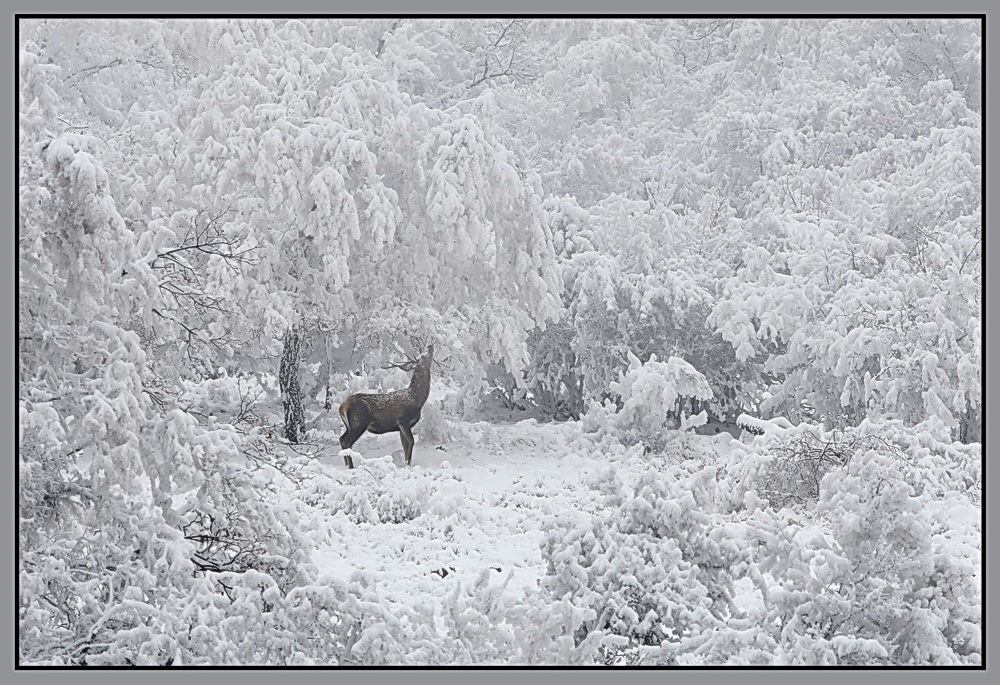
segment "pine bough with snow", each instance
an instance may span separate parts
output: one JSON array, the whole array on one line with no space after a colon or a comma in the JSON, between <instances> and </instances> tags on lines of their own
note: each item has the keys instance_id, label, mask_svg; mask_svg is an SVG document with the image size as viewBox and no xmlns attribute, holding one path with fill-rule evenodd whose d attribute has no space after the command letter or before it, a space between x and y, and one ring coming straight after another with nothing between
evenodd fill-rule
<instances>
[{"instance_id":1,"label":"pine bough with snow","mask_svg":"<svg viewBox=\"0 0 1000 685\"><path fill-rule=\"evenodd\" d=\"M982 403L981 22L972 19L386 20L21 20L19 46L19 245L18 660L21 665L881 665L982 664ZM435 350L429 384L409 364L431 344Z\"/></svg>"}]
</instances>

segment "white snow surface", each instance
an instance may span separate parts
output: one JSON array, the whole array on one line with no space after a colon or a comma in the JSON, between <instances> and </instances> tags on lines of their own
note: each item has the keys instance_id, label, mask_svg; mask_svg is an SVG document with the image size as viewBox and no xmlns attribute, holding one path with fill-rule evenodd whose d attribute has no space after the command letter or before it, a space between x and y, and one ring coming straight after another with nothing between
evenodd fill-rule
<instances>
[{"instance_id":1,"label":"white snow surface","mask_svg":"<svg viewBox=\"0 0 1000 685\"><path fill-rule=\"evenodd\" d=\"M542 423L530 418L523 421L454 423L452 439L441 443L422 438L418 424L412 466L405 467L398 434L364 435L353 448L354 470L347 470L337 442L339 431L314 431L306 448L316 452L305 487L286 481L280 487L291 507L313 502L302 491L317 488L330 496L301 512L300 527L316 545L311 557L321 584L326 580L366 580L388 605L415 606L423 602L442 601L460 585L467 589L486 568L498 579L511 573L505 592L523 595L536 588L545 571L540 545L547 521L585 523L601 510L601 494L592 483L611 467L621 474L641 468L642 460L622 459L622 446L613 445L616 456L607 455L599 438L585 432L580 422ZM355 494L347 502L334 492L357 493L356 484L368 485L368 502L377 513L382 499L416 503L420 511L410 520L388 521L381 514L360 512ZM688 435L689 450L725 456L731 450L732 436L724 431L717 435ZM737 584L736 604L748 609L761 601L751 582ZM641 455L640 447L625 450L628 454Z\"/></svg>"},{"instance_id":2,"label":"white snow surface","mask_svg":"<svg viewBox=\"0 0 1000 685\"><path fill-rule=\"evenodd\" d=\"M586 431L582 422L542 423L530 419L521 421L453 422L445 442L422 437L418 425L412 466L406 468L397 434L365 435L353 448L355 470L347 470L337 443L338 431L313 431L311 448L316 450L305 485L282 484L289 505L302 507L300 525L315 544L312 557L320 584L329 579L359 580L376 589L387 607L441 606L459 586L466 590L487 570L499 580L511 574L505 592L523 596L537 588L546 571L540 545L548 525L558 522L585 523L604 512L603 495L595 484L611 470L629 482L667 456L641 455L642 448L625 448ZM942 549L964 565L974 564L979 534L979 509L957 496L936 501L927 511ZM714 435L687 434L684 452L699 459L731 463L746 446L724 431ZM809 548L808 537L825 549L833 540L824 527L788 510L784 513L799 544ZM761 592L748 577L734 583L734 606L755 615L763 608ZM739 539L743 521L715 519ZM359 491L367 493L368 502L359 501ZM318 500L302 493L318 492Z\"/></svg>"},{"instance_id":3,"label":"white snow surface","mask_svg":"<svg viewBox=\"0 0 1000 685\"><path fill-rule=\"evenodd\" d=\"M315 511L315 521L323 527L316 531L317 547L312 556L321 576L349 580L356 572L373 577L380 592L389 600L406 604L421 596L437 596L454 589L456 583L471 583L485 568L514 575L507 589L534 587L543 569L539 545L543 521L550 516L587 517L587 502L594 494L585 484L586 478L607 464L569 447L580 434L579 422L541 425L531 419L509 424L464 424L468 432L461 440L442 445L421 441L418 430L412 466L406 469L397 434L365 435L354 447L368 458L355 459L356 469L348 471L337 451L328 451L317 461L325 474L343 485L369 481L374 485L373 464L385 467L391 457L393 469L408 470L414 479L436 477L436 488L427 511L404 522L355 522L342 513Z\"/></svg>"}]
</instances>

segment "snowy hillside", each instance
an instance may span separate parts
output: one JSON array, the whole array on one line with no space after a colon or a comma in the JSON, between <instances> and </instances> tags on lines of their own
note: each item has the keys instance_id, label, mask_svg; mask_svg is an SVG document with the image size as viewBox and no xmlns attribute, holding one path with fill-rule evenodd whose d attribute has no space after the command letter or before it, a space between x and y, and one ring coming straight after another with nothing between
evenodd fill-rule
<instances>
[{"instance_id":1,"label":"snowy hillside","mask_svg":"<svg viewBox=\"0 0 1000 685\"><path fill-rule=\"evenodd\" d=\"M982 665L983 439L982 19L961 19L537 19L62 19L18 19L18 661L21 666L394 665Z\"/></svg>"}]
</instances>

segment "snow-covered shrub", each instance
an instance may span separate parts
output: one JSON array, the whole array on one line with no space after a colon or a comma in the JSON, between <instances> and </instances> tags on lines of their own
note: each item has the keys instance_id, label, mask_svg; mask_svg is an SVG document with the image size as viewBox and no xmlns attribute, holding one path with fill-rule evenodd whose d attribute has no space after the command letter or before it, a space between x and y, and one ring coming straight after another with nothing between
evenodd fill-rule
<instances>
[{"instance_id":1,"label":"snow-covered shrub","mask_svg":"<svg viewBox=\"0 0 1000 685\"><path fill-rule=\"evenodd\" d=\"M872 450L856 457L844 472L830 474L824 479L818 511L830 519L834 534L860 584L890 600L871 610L889 619L877 622L883 632L880 639L894 638L890 651L894 663L966 663L978 661L982 605L978 570L979 550L967 544L961 531L953 528L958 519L948 522L952 528L936 533L930 510L931 497L916 493L898 459Z\"/></svg>"},{"instance_id":2,"label":"snow-covered shrub","mask_svg":"<svg viewBox=\"0 0 1000 685\"><path fill-rule=\"evenodd\" d=\"M863 420L854 432L859 436L889 441L903 451L910 468L906 469L908 481L919 492L941 498L960 493L966 496L973 502L979 504L982 492L982 445L978 442L965 443L951 440L948 429L932 418L915 426L908 426L901 420L885 421Z\"/></svg>"},{"instance_id":3,"label":"snow-covered shrub","mask_svg":"<svg viewBox=\"0 0 1000 685\"><path fill-rule=\"evenodd\" d=\"M978 443L966 444L939 439L919 426L910 428L899 421L881 422L864 421L856 428L827 430L821 425L801 424L795 427L783 419L753 422L767 429L746 443L735 440L721 470L719 503L735 508L743 507L748 492L752 492L751 501L763 496L774 507L815 503L819 495L819 485L826 473L849 462L855 455L872 449L899 462L898 467L910 485L920 494L926 493L938 497L961 492L976 503L981 487L981 450Z\"/></svg>"},{"instance_id":4,"label":"snow-covered shrub","mask_svg":"<svg viewBox=\"0 0 1000 685\"><path fill-rule=\"evenodd\" d=\"M751 490L744 493L748 511L719 517L707 537L740 545L740 558L728 568L732 577L750 580L756 591L748 595L744 585L740 610L721 615L713 630L693 631L661 645L661 650L647 652L649 661L684 664L859 665L978 664L981 616L978 509L961 494L938 500L928 490L921 493L911 485L913 465L895 453L860 447L845 464L833 467L821 480L813 517L803 516L801 508L776 510L760 506ZM714 478L704 482L711 488Z\"/></svg>"},{"instance_id":5,"label":"snow-covered shrub","mask_svg":"<svg viewBox=\"0 0 1000 685\"><path fill-rule=\"evenodd\" d=\"M269 658L257 659L254 663L299 663L350 665L385 665L419 663L412 655L420 641L421 633L411 628L413 619L409 611L394 606L391 610L370 579L360 576L348 583L337 581L308 585L290 591L274 604L273 618L264 624L266 629L273 620L274 627L269 632L279 634L283 640L269 643L283 646L281 659ZM294 662L285 655L294 656Z\"/></svg>"},{"instance_id":6,"label":"snow-covered shrub","mask_svg":"<svg viewBox=\"0 0 1000 685\"><path fill-rule=\"evenodd\" d=\"M553 600L534 589L516 593L506 590L512 578L512 571L508 571L498 578L492 569L484 569L468 587L458 583L442 603L442 611L437 617L427 616L427 622L441 628L436 637L433 663L483 665L497 664L512 665L588 665L596 663L602 635L600 631L590 632L582 641L575 638L585 621L592 618L593 612L575 606L568 600Z\"/></svg>"},{"instance_id":7,"label":"snow-covered shrub","mask_svg":"<svg viewBox=\"0 0 1000 685\"><path fill-rule=\"evenodd\" d=\"M455 434L454 422L445 414L440 396L432 390L431 395L421 411L421 417L419 423L413 428L421 444L429 450L433 445L450 442Z\"/></svg>"},{"instance_id":8,"label":"snow-covered shrub","mask_svg":"<svg viewBox=\"0 0 1000 685\"><path fill-rule=\"evenodd\" d=\"M736 426L742 430L753 435L762 435L766 433L780 433L791 428L795 428L793 424L783 417L773 417L769 419L762 419L743 413L736 418Z\"/></svg>"},{"instance_id":9,"label":"snow-covered shrub","mask_svg":"<svg viewBox=\"0 0 1000 685\"><path fill-rule=\"evenodd\" d=\"M660 204L614 193L589 207L580 207L572 197L549 198L544 205L546 218L552 228L555 250L565 285L559 322L529 336L529 348L534 358L526 377L537 404L577 417L586 405L609 398L609 387L628 368L630 353L646 359L655 354L660 360L675 356L686 360L704 373L714 396L701 404L713 418L728 418L753 405L761 378L755 362L737 358L731 345L707 322L720 278L733 268L720 258L737 222L729 220L733 211L719 198L696 200L679 215L680 205ZM697 259L678 259L687 247L699 254ZM707 239L715 244L708 252L703 249Z\"/></svg>"},{"instance_id":10,"label":"snow-covered shrub","mask_svg":"<svg viewBox=\"0 0 1000 685\"><path fill-rule=\"evenodd\" d=\"M493 417L505 412L509 416L516 412L522 412L530 406L527 389L514 374L507 370L502 363L496 363L486 366L485 375L486 390L482 399L482 405L480 409L480 416Z\"/></svg>"},{"instance_id":11,"label":"snow-covered shrub","mask_svg":"<svg viewBox=\"0 0 1000 685\"><path fill-rule=\"evenodd\" d=\"M399 523L417 518L427 510L431 497L432 485L427 478L408 479L391 490L387 490L378 496L375 503L374 510L380 522Z\"/></svg>"},{"instance_id":12,"label":"snow-covered shrub","mask_svg":"<svg viewBox=\"0 0 1000 685\"><path fill-rule=\"evenodd\" d=\"M248 664L293 665L407 664L411 637L399 615L387 610L381 596L362 579L348 583L335 580L304 584L286 591L278 587L268 575L251 572L214 574L177 609L181 627L176 636L177 650L170 658L175 665L244 665ZM223 591L212 592L206 589L210 583Z\"/></svg>"},{"instance_id":13,"label":"snow-covered shrub","mask_svg":"<svg viewBox=\"0 0 1000 685\"><path fill-rule=\"evenodd\" d=\"M938 530L930 497L917 495L906 479L906 464L898 458L870 450L855 455L846 465L834 469L823 478L817 510L822 516L822 526L759 510L750 521L746 532L754 547L754 560L772 580L759 583L763 606L757 625L767 626L775 646L774 657L782 664L974 664L980 661L981 604L977 545L968 543L978 532L956 536L956 530Z\"/></svg>"},{"instance_id":14,"label":"snow-covered shrub","mask_svg":"<svg viewBox=\"0 0 1000 685\"><path fill-rule=\"evenodd\" d=\"M777 422L754 419L743 415L740 420L745 432L757 434L746 442L739 440L731 441L729 451L720 464L717 501L719 506L732 510L747 508L752 510L760 506L780 507L784 505L814 503L818 494L818 483L831 467L845 463L854 454L844 454L843 437L838 441L835 436L844 434L826 431L820 426L805 424L794 426L784 420ZM836 445L835 451L828 454L823 453L822 445L827 443ZM796 443L806 450L800 455L794 447ZM817 447L819 452L813 452L811 445Z\"/></svg>"},{"instance_id":15,"label":"snow-covered shrub","mask_svg":"<svg viewBox=\"0 0 1000 685\"><path fill-rule=\"evenodd\" d=\"M458 481L458 476L446 468L432 471L395 467L391 455L375 458L365 458L350 450L355 468L339 480L319 471L311 472L294 495L310 507L321 507L332 515L341 512L354 524L383 523L400 523L412 520L430 511L437 518L446 519L464 507L464 489Z\"/></svg>"},{"instance_id":16,"label":"snow-covered shrub","mask_svg":"<svg viewBox=\"0 0 1000 685\"><path fill-rule=\"evenodd\" d=\"M236 424L244 422L253 422L256 418L254 414L255 405L265 396L266 391L260 380L253 376L229 375L224 373L220 377L200 380L181 380L181 392L177 400L190 411L223 422Z\"/></svg>"},{"instance_id":17,"label":"snow-covered shrub","mask_svg":"<svg viewBox=\"0 0 1000 685\"><path fill-rule=\"evenodd\" d=\"M32 549L70 516L73 511L79 513L89 502L89 489L65 446L66 433L57 410L51 402L21 401L19 415L18 467L19 471L18 500L21 516L32 524L19 526L22 549Z\"/></svg>"},{"instance_id":18,"label":"snow-covered shrub","mask_svg":"<svg viewBox=\"0 0 1000 685\"><path fill-rule=\"evenodd\" d=\"M772 459L764 472L760 494L779 507L789 503L813 502L818 500L821 480L831 470L845 464L857 453L871 449L877 449L898 459L902 458L902 452L890 443L876 436L858 436L850 432L826 432L819 428L803 426L800 430L790 431L782 442L771 451Z\"/></svg>"},{"instance_id":19,"label":"snow-covered shrub","mask_svg":"<svg viewBox=\"0 0 1000 685\"><path fill-rule=\"evenodd\" d=\"M531 362L525 374L531 402L540 412L543 417L556 420L579 419L585 408L583 389L583 379L572 346L575 330L565 319L550 324L544 329L536 329L529 334L528 343Z\"/></svg>"},{"instance_id":20,"label":"snow-covered shrub","mask_svg":"<svg viewBox=\"0 0 1000 685\"><path fill-rule=\"evenodd\" d=\"M593 629L603 629L602 659L610 663L719 664L978 664L981 615L978 509L962 492L941 496L938 490L923 485L913 459L901 447L866 435L825 432L812 425L771 432L734 451L729 462L695 459L650 470L647 456L625 456L591 484L602 500L589 523L553 522L542 544L547 570L541 586L554 596L595 611L595 617L581 625L578 640ZM806 501L793 508L776 509L776 494L769 507L757 495L793 476ZM739 483L735 466L748 461L751 465L739 474L753 484ZM943 465L941 453L924 454L924 461ZM819 477L818 490L812 491L814 474Z\"/></svg>"},{"instance_id":21,"label":"snow-covered shrub","mask_svg":"<svg viewBox=\"0 0 1000 685\"><path fill-rule=\"evenodd\" d=\"M662 363L653 354L645 364L629 353L629 367L619 381L611 383L610 389L619 399L619 406L613 410L611 404L592 405L586 424L615 431L625 443L632 444L641 442L649 450L662 450L678 429L685 430L704 423L705 411L692 415L690 401L707 400L712 397L712 392L704 376L683 359L672 357Z\"/></svg>"},{"instance_id":22,"label":"snow-covered shrub","mask_svg":"<svg viewBox=\"0 0 1000 685\"><path fill-rule=\"evenodd\" d=\"M376 523L380 520L373 506L379 495L380 486L383 481L376 476L369 478L372 472L368 471L382 460L367 460L355 453L351 455L356 470L351 474L356 477L348 484L340 483L324 492L323 503L330 507L330 513L342 512L349 520L357 524Z\"/></svg>"},{"instance_id":23,"label":"snow-covered shrub","mask_svg":"<svg viewBox=\"0 0 1000 685\"><path fill-rule=\"evenodd\" d=\"M547 570L541 586L555 599L569 600L577 607L593 610L593 618L583 624L576 638L581 641L592 630L605 631L602 651L605 662L634 661L649 653L645 648L678 641L687 636L716 628L732 609L733 571L743 556L732 540L719 539L709 516L699 508L686 483L661 472L641 475L633 490L608 471L602 512L584 525L553 522L543 540L542 551Z\"/></svg>"}]
</instances>

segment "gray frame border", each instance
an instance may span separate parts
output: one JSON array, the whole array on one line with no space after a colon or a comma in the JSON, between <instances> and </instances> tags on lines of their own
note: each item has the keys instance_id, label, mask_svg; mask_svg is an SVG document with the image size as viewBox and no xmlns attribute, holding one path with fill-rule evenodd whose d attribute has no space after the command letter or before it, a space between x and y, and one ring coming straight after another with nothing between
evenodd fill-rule
<instances>
[{"instance_id":1,"label":"gray frame border","mask_svg":"<svg viewBox=\"0 0 1000 685\"><path fill-rule=\"evenodd\" d=\"M984 61L987 71L985 112L996 111L996 95L990 87L995 67L991 42L993 31L987 0L932 3L925 0L840 0L836 3L766 0L745 4L735 0L629 0L624 3L610 3L605 0L504 0L424 0L418 4L401 0L336 0L296 0L288 5L266 0L202 0L174 0L168 4L130 0L108 0L82 5L70 0L32 3L21 1L8 7L11 65L2 78L4 96L11 98L1 117L7 132L15 126L14 68L17 46L13 39L15 13L64 14L73 13L190 14L257 13L399 14L404 13L481 14L609 13L624 14L902 14L986 14ZM486 682L499 682L526 676L577 683L605 681L608 673L600 669L525 671L514 669L483 670L273 671L266 669L158 671L13 670L15 655L12 617L16 617L13 570L13 504L16 500L16 470L15 393L3 393L0 421L5 445L12 446L8 463L9 503L4 512L1 539L10 556L0 571L3 583L0 637L6 672L18 682L49 683L70 678L76 683L128 682L137 677L159 683L179 678L203 679L224 685L289 677L297 681L324 682L336 677L351 682L377 683L416 680L418 685L472 678ZM701 683L728 682L737 679L749 685L770 685L776 682L796 682L806 679L829 683L842 678L887 683L938 682L943 678L957 677L965 681L986 682L988 672L1000 670L997 665L995 588L984 575L987 635L984 653L989 669L945 673L933 668L880 670L795 670L616 671L614 677L634 682L657 682L668 678ZM4 387L14 389L16 368L14 299L17 287L15 261L17 216L11 217L10 248L0 263L8 275L10 294L0 300L3 320L10 321L12 334L1 338L4 363L0 366ZM986 339L996 339L997 320L994 279L986 269L985 298ZM985 400L988 420L998 412L995 403L997 372L987 355ZM995 491L996 467L985 463L997 438L990 429L983 452L987 492ZM2 171L4 197L15 214L14 173L9 161ZM987 568L996 569L996 524L986 527ZM984 163L990 175L996 168L996 136L987 131ZM4 159L16 161L15 137L3 136ZM993 235L986 235L987 265L1000 253ZM985 498L987 520L996 521L992 497ZM991 203L986 202L984 232L990 233ZM982 188L985 196L993 183Z\"/></svg>"}]
</instances>

